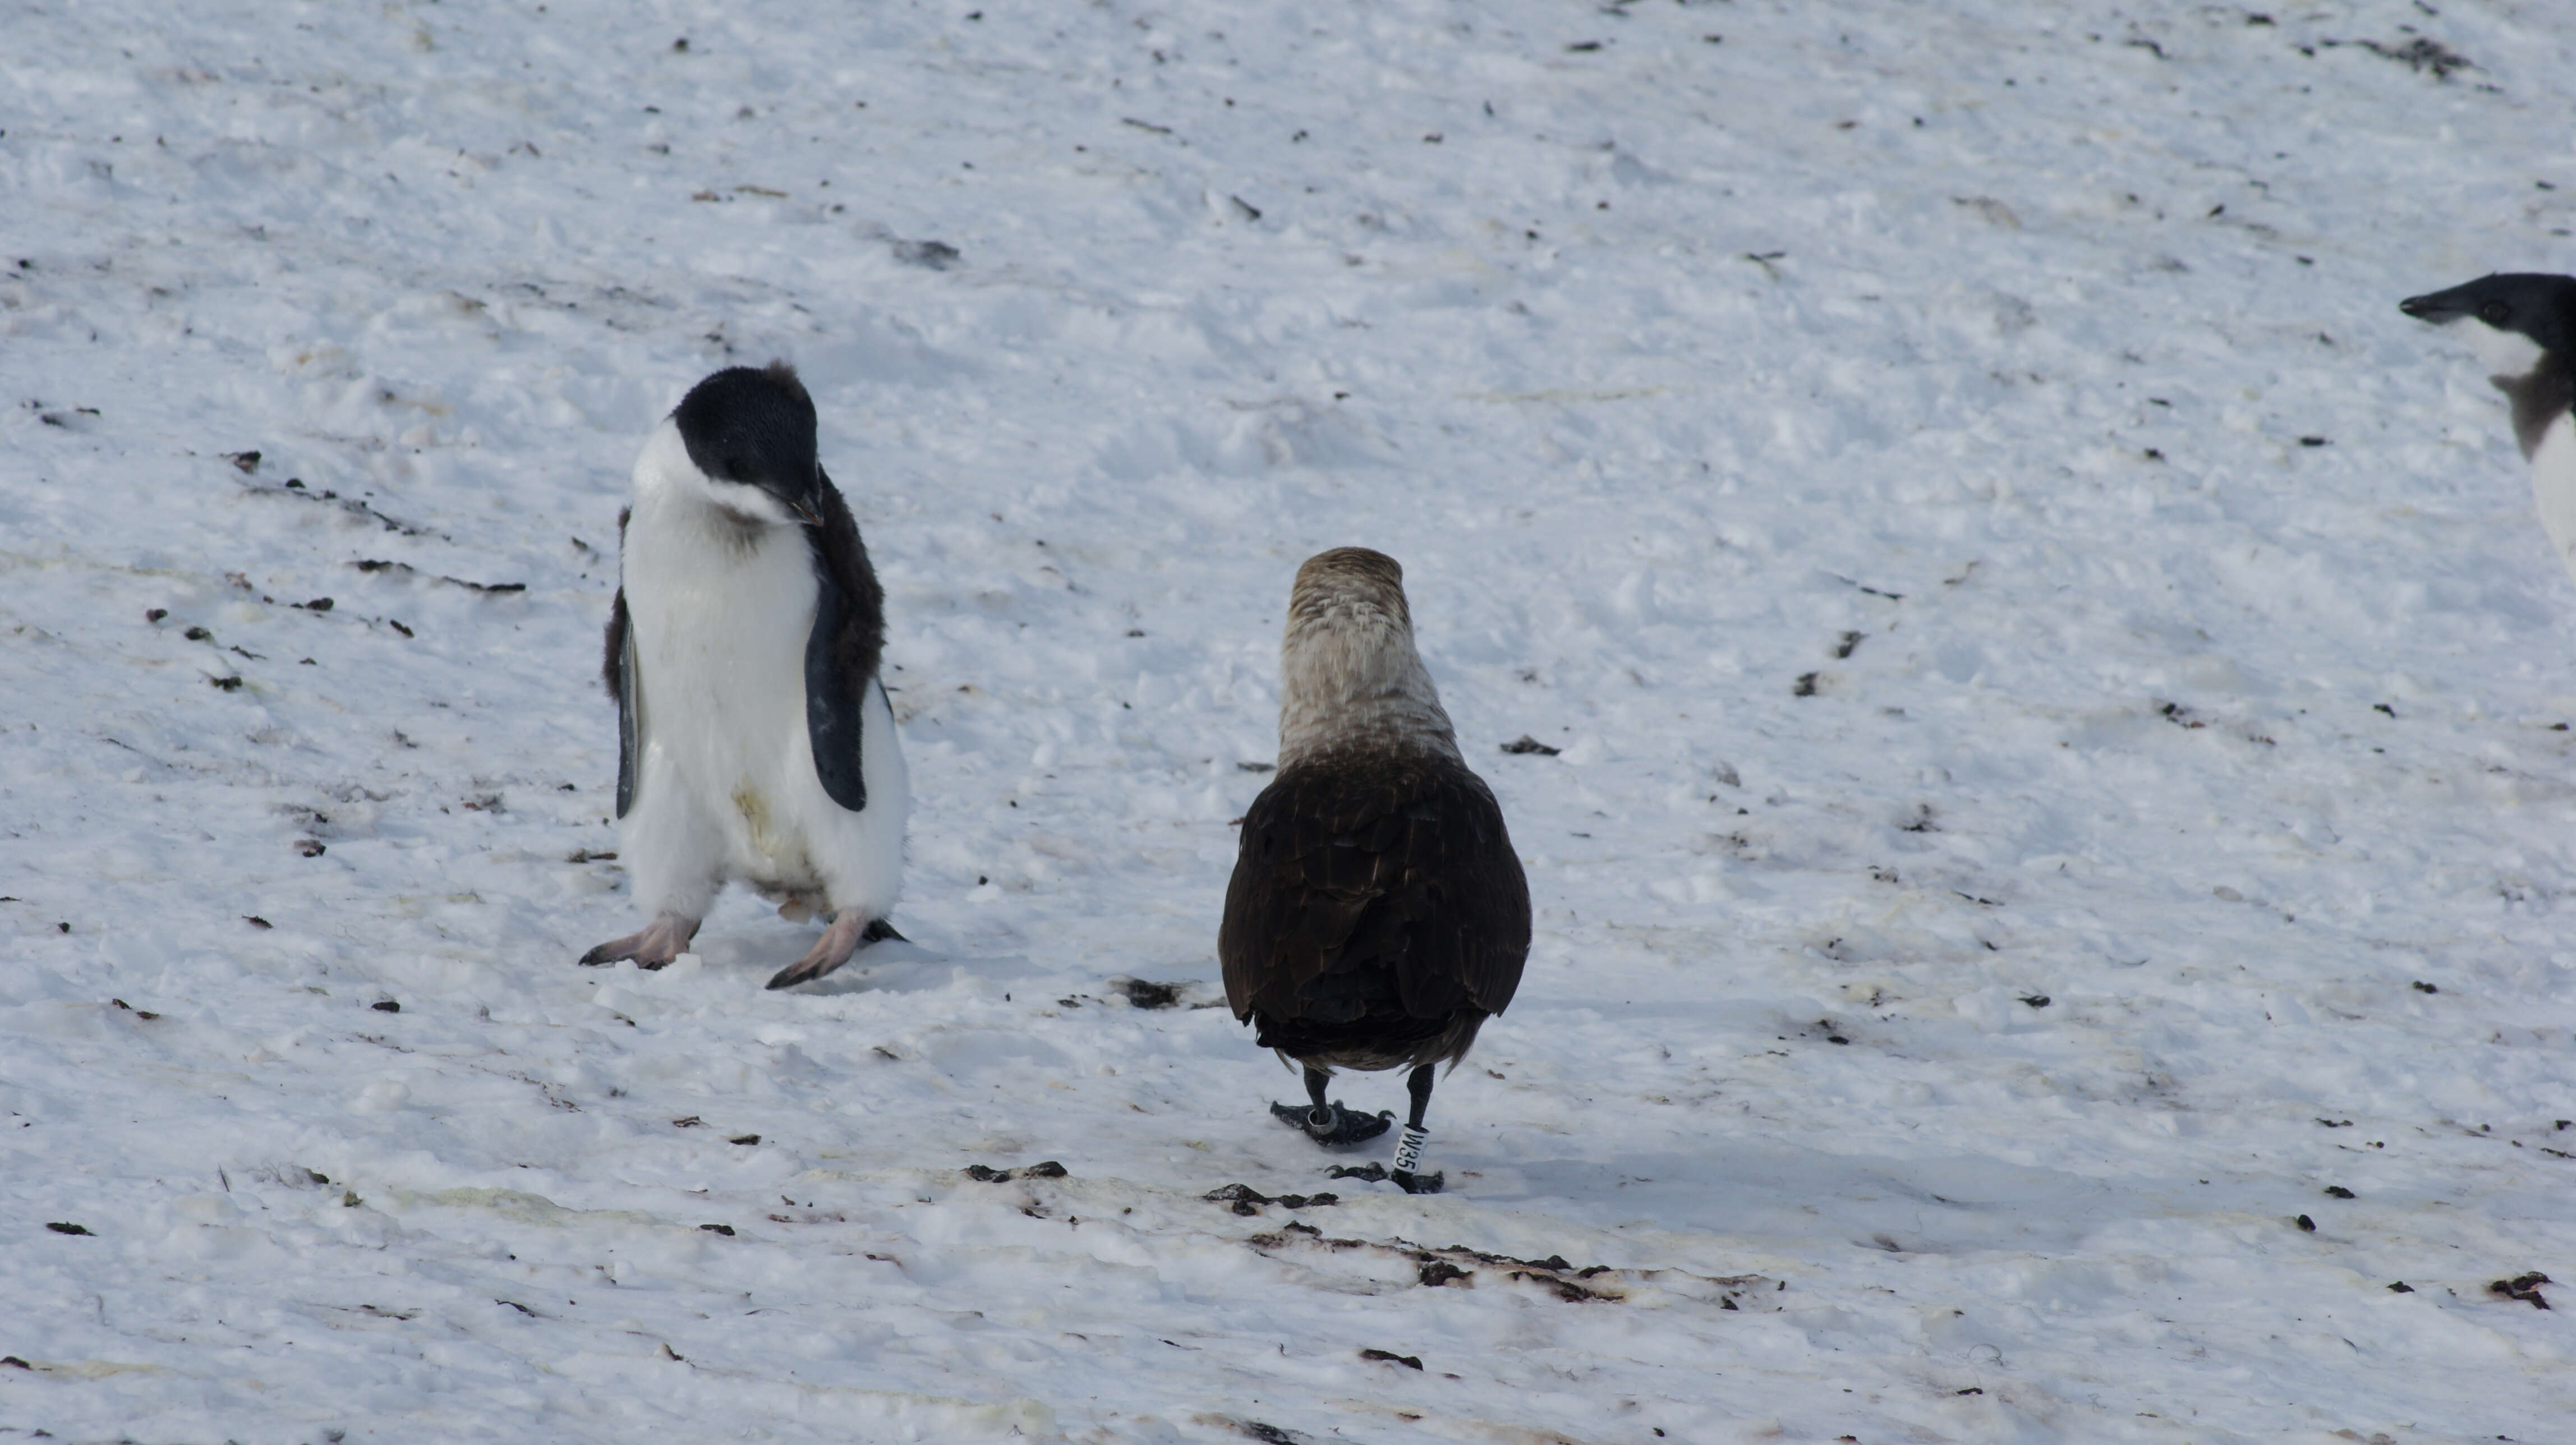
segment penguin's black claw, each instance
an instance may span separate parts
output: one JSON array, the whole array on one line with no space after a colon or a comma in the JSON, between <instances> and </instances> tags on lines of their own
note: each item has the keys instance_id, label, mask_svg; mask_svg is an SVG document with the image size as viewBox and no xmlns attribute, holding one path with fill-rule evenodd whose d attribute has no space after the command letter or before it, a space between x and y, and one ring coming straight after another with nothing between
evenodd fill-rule
<instances>
[{"instance_id":1,"label":"penguin's black claw","mask_svg":"<svg viewBox=\"0 0 2576 1445\"><path fill-rule=\"evenodd\" d=\"M817 949L798 961L777 972L765 985L766 990L779 990L789 988L825 977L837 969L846 960L847 952L838 958L830 957L830 951L819 945Z\"/></svg>"},{"instance_id":2,"label":"penguin's black claw","mask_svg":"<svg viewBox=\"0 0 2576 1445\"><path fill-rule=\"evenodd\" d=\"M862 932L861 940L863 944L885 941L896 941L909 942L908 938L902 934L887 920L880 918L871 921Z\"/></svg>"},{"instance_id":3,"label":"penguin's black claw","mask_svg":"<svg viewBox=\"0 0 2576 1445\"><path fill-rule=\"evenodd\" d=\"M1385 1176L1409 1194L1418 1195L1441 1193L1445 1176L1438 1171L1424 1176L1401 1170L1392 1170Z\"/></svg>"},{"instance_id":4,"label":"penguin's black claw","mask_svg":"<svg viewBox=\"0 0 2576 1445\"><path fill-rule=\"evenodd\" d=\"M1392 1114L1388 1111L1373 1115L1351 1111L1337 1101L1329 1106L1329 1113L1321 1117L1311 1107L1284 1103L1274 1103L1271 1108L1275 1118L1304 1132L1318 1144L1327 1147L1341 1147L1373 1139L1391 1127Z\"/></svg>"}]
</instances>

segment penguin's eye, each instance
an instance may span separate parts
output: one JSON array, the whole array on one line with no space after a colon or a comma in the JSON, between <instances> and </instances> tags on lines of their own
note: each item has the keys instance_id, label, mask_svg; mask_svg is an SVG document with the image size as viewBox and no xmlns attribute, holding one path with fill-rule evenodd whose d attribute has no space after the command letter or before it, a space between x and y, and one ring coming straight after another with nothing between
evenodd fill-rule
<instances>
[{"instance_id":1,"label":"penguin's eye","mask_svg":"<svg viewBox=\"0 0 2576 1445\"><path fill-rule=\"evenodd\" d=\"M2493 326L2500 326L2506 321L2510 309L2501 300L2489 300L2480 306L2478 314L2482 321Z\"/></svg>"}]
</instances>

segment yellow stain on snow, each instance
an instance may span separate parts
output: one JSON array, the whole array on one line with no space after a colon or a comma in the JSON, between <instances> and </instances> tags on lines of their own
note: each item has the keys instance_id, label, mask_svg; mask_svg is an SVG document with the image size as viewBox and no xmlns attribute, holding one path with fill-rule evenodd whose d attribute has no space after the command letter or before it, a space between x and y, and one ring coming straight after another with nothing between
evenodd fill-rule
<instances>
[{"instance_id":1,"label":"yellow stain on snow","mask_svg":"<svg viewBox=\"0 0 2576 1445\"><path fill-rule=\"evenodd\" d=\"M1590 390L1553 389L1531 392L1466 392L1457 394L1460 400L1506 403L1582 403L1651 397L1666 394L1668 389L1659 385L1635 388Z\"/></svg>"},{"instance_id":2,"label":"yellow stain on snow","mask_svg":"<svg viewBox=\"0 0 2576 1445\"><path fill-rule=\"evenodd\" d=\"M99 1379L126 1373L169 1373L164 1367L146 1363L97 1360L90 1361L52 1362L39 1360L30 1362L31 1368L40 1373L86 1379Z\"/></svg>"},{"instance_id":3,"label":"yellow stain on snow","mask_svg":"<svg viewBox=\"0 0 2576 1445\"><path fill-rule=\"evenodd\" d=\"M437 1207L483 1210L521 1224L559 1226L579 1221L585 1223L609 1221L648 1225L668 1223L652 1216L631 1211L570 1209L533 1193L490 1187L464 1187L433 1191L414 1191L397 1188L382 1191L394 1208Z\"/></svg>"}]
</instances>

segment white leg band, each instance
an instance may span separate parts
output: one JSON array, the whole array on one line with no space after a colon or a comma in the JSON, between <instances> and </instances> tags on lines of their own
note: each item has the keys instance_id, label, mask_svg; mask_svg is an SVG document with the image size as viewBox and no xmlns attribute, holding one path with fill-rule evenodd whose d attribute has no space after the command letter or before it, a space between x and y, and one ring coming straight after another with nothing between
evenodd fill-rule
<instances>
[{"instance_id":1,"label":"white leg band","mask_svg":"<svg viewBox=\"0 0 2576 1445\"><path fill-rule=\"evenodd\" d=\"M1393 1170L1409 1174L1417 1172L1423 1148L1428 1138L1426 1130L1418 1129L1408 1125L1402 1130L1394 1156Z\"/></svg>"}]
</instances>

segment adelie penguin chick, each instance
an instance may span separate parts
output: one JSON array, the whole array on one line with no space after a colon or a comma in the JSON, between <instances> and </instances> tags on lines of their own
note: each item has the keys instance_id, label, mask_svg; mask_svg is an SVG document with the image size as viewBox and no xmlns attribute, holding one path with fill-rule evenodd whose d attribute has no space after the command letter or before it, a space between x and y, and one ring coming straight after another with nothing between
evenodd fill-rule
<instances>
[{"instance_id":1,"label":"adelie penguin chick","mask_svg":"<svg viewBox=\"0 0 2576 1445\"><path fill-rule=\"evenodd\" d=\"M815 407L794 372L784 364L719 371L699 383L648 439L634 468L632 505L621 518L621 584L607 625L605 679L619 706L621 752L617 795L621 854L651 922L640 931L589 950L584 965L631 959L652 970L686 951L713 899L729 879L746 881L794 919L819 910L832 921L813 949L768 982L776 989L827 976L865 942L902 937L885 921L898 893L909 799L906 769L879 674L884 634L881 591L851 513L818 462Z\"/></svg>"},{"instance_id":2,"label":"adelie penguin chick","mask_svg":"<svg viewBox=\"0 0 2576 1445\"><path fill-rule=\"evenodd\" d=\"M2401 301L2405 314L2457 330L2476 352L2496 387L2508 396L2516 439L2530 466L2539 516L2561 562L2576 576L2576 416L2576 278L2542 274L2495 274L2450 289Z\"/></svg>"},{"instance_id":3,"label":"adelie penguin chick","mask_svg":"<svg viewBox=\"0 0 2576 1445\"><path fill-rule=\"evenodd\" d=\"M1485 1020L1508 1006L1523 971L1532 932L1527 883L1492 792L1466 765L1413 639L1400 565L1377 551L1344 547L1307 559L1295 577L1284 636L1278 772L1246 813L1218 944L1228 1000L1237 1018L1256 1025L1256 1042L1301 1067L1311 1106L1273 1104L1273 1113L1327 1146L1359 1142L1386 1131L1390 1116L1357 1114L1326 1098L1333 1070L1409 1068L1410 1115L1388 1176L1410 1193L1437 1192L1442 1176L1418 1173L1435 1065L1462 1060Z\"/></svg>"}]
</instances>

